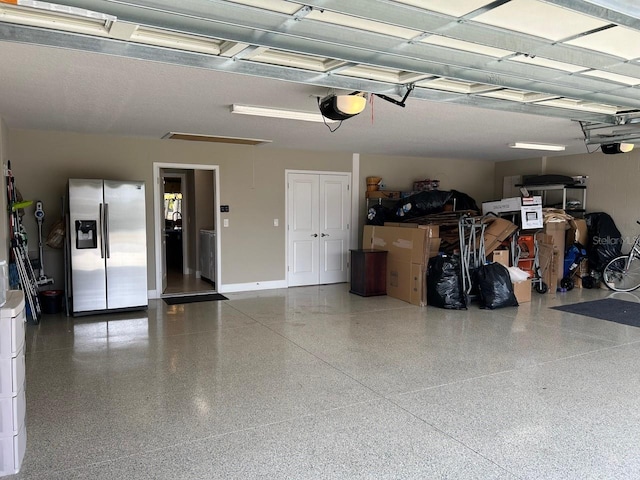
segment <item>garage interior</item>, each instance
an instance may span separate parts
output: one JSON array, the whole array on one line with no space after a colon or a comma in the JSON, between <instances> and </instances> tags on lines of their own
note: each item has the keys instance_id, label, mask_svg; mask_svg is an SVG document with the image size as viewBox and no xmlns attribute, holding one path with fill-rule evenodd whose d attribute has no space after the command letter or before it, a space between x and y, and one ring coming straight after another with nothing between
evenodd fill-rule
<instances>
[{"instance_id":1,"label":"garage interior","mask_svg":"<svg viewBox=\"0 0 640 480\"><path fill-rule=\"evenodd\" d=\"M67 0L59 4L21 0L0 0L0 157L6 175L8 162L22 197L45 204L44 236L65 215L64 199L69 178L145 182L148 308L74 317L60 311L26 323L24 344L12 358L0 348L0 363L24 359L24 383L13 396L0 389L1 413L12 420L0 432L0 473L28 478L639 478L637 409L640 387L632 367L640 357L637 292L615 292L601 283L582 289L583 271L573 289L529 290L531 299L500 309L481 308L475 298L462 310L415 304L393 294L365 296L353 293L351 251L362 251L383 237L366 228L422 228L371 223L371 206L395 206L428 180L438 180L438 192L462 192L481 205L527 194L527 179L552 175L582 179L585 192L577 221L603 211L615 221L622 253L628 253L640 229L637 214L640 152L620 148L640 140L640 12L634 2L617 0L319 0L163 1ZM297 175L331 186L345 179L341 276L296 278L294 220L299 205L289 183ZM337 122L322 117L319 102L345 97L362 98L361 112ZM65 289L64 250L45 245L42 260L54 282L47 289ZM6 241L0 260L12 261L9 204L0 195L0 233ZM163 296L201 292L223 294L227 300L169 304ZM38 256L38 232L32 205L23 215L31 257ZM215 232L207 281L203 288L201 230ZM182 179L171 193L171 210L160 210L163 176ZM196 290L166 285L167 258L172 269ZM180 254L163 255L163 238L169 234ZM598 319L590 302L609 306ZM521 228L519 217L499 216Z\"/></svg>"}]
</instances>

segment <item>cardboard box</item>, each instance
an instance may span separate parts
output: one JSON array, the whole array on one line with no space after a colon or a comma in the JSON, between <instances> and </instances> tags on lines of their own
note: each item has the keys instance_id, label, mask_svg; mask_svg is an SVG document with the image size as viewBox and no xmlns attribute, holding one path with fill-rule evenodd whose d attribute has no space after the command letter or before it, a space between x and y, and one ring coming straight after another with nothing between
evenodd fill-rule
<instances>
[{"instance_id":1,"label":"cardboard box","mask_svg":"<svg viewBox=\"0 0 640 480\"><path fill-rule=\"evenodd\" d=\"M417 228L419 224L415 223L411 223L393 222L384 222L384 226L396 227L409 228Z\"/></svg>"},{"instance_id":2,"label":"cardboard box","mask_svg":"<svg viewBox=\"0 0 640 480\"><path fill-rule=\"evenodd\" d=\"M566 232L569 227L567 221L560 221L558 222L547 222L544 227L545 233L553 238L553 242L554 250L557 250L558 261L560 266L556 271L559 280L563 279L564 271L564 257L566 236Z\"/></svg>"},{"instance_id":3,"label":"cardboard box","mask_svg":"<svg viewBox=\"0 0 640 480\"><path fill-rule=\"evenodd\" d=\"M420 228L410 228L386 226L379 226L367 225L364 227L362 248L367 249L376 249L389 251L388 258L397 261L404 261L411 263L427 265L429 252L440 246L440 238L431 238L428 236L431 230ZM436 250L432 256L438 254Z\"/></svg>"},{"instance_id":4,"label":"cardboard box","mask_svg":"<svg viewBox=\"0 0 640 480\"><path fill-rule=\"evenodd\" d=\"M389 222L384 222L384 226L394 227L409 228L417 228L422 229L427 231L427 236L430 238L435 238L439 237L439 225L427 224L426 225L414 223Z\"/></svg>"},{"instance_id":5,"label":"cardboard box","mask_svg":"<svg viewBox=\"0 0 640 480\"><path fill-rule=\"evenodd\" d=\"M511 253L509 250L495 250L490 254L489 258L492 262L499 263L507 267L511 266L510 265L510 261Z\"/></svg>"},{"instance_id":6,"label":"cardboard box","mask_svg":"<svg viewBox=\"0 0 640 480\"><path fill-rule=\"evenodd\" d=\"M571 245L576 242L580 244L584 247L586 247L588 242L588 231L587 227L586 220L582 219L574 219L569 221L569 227L566 233L566 245Z\"/></svg>"},{"instance_id":7,"label":"cardboard box","mask_svg":"<svg viewBox=\"0 0 640 480\"><path fill-rule=\"evenodd\" d=\"M404 262L388 260L387 265L387 295L407 302L415 305L422 306L426 306L426 266Z\"/></svg>"},{"instance_id":8,"label":"cardboard box","mask_svg":"<svg viewBox=\"0 0 640 480\"><path fill-rule=\"evenodd\" d=\"M363 231L363 248L374 248L388 251L387 258L387 295L420 306L426 306L426 273L429 258L438 255L440 244L440 238L429 237L435 230L420 228L409 228L393 226L376 226L366 225Z\"/></svg>"},{"instance_id":9,"label":"cardboard box","mask_svg":"<svg viewBox=\"0 0 640 480\"><path fill-rule=\"evenodd\" d=\"M498 248L502 243L505 240L518 230L518 226L503 218L494 218L487 226L484 233L485 255L488 255Z\"/></svg>"},{"instance_id":10,"label":"cardboard box","mask_svg":"<svg viewBox=\"0 0 640 480\"><path fill-rule=\"evenodd\" d=\"M426 235L430 238L439 238L440 234L439 225L429 224L425 225L418 225L418 228L426 231Z\"/></svg>"},{"instance_id":11,"label":"cardboard box","mask_svg":"<svg viewBox=\"0 0 640 480\"><path fill-rule=\"evenodd\" d=\"M427 264L423 264L411 263L407 261L400 261L392 259L387 256L387 295L419 306L426 306L426 284ZM426 254L429 258L437 255L441 239L430 239L428 243L433 250L428 249Z\"/></svg>"},{"instance_id":12,"label":"cardboard box","mask_svg":"<svg viewBox=\"0 0 640 480\"><path fill-rule=\"evenodd\" d=\"M590 269L589 262L588 258L584 258L580 261L577 274L580 277L582 277L590 275Z\"/></svg>"},{"instance_id":13,"label":"cardboard box","mask_svg":"<svg viewBox=\"0 0 640 480\"><path fill-rule=\"evenodd\" d=\"M522 205L521 198L519 197L513 197L495 201L482 203L482 214L485 215L489 213L493 213L497 214L507 212L515 212L519 211Z\"/></svg>"},{"instance_id":14,"label":"cardboard box","mask_svg":"<svg viewBox=\"0 0 640 480\"><path fill-rule=\"evenodd\" d=\"M558 266L558 256L553 243L553 237L543 233L536 234L536 239L538 243L538 255L540 272L543 282L548 286L548 293L556 293L558 282L557 274Z\"/></svg>"},{"instance_id":15,"label":"cardboard box","mask_svg":"<svg viewBox=\"0 0 640 480\"><path fill-rule=\"evenodd\" d=\"M547 285L547 293L556 293L559 282L557 273L559 268L558 259L558 252L552 244L539 244L539 254L541 265L541 274L543 282Z\"/></svg>"},{"instance_id":16,"label":"cardboard box","mask_svg":"<svg viewBox=\"0 0 640 480\"><path fill-rule=\"evenodd\" d=\"M513 285L514 293L519 304L530 302L531 300L532 283L531 279L529 279L524 281L515 283Z\"/></svg>"}]
</instances>

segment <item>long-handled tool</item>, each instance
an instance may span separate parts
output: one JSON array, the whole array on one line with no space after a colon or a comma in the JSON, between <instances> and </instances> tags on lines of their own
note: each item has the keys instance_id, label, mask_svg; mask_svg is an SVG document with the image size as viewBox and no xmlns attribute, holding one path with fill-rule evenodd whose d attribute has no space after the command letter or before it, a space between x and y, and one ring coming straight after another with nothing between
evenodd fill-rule
<instances>
[{"instance_id":1,"label":"long-handled tool","mask_svg":"<svg viewBox=\"0 0 640 480\"><path fill-rule=\"evenodd\" d=\"M18 201L17 191L15 185L15 179L12 174L10 162L7 162L7 169L6 173L7 183L7 196L9 211L11 249L20 281L20 285L24 293L31 312L31 316L34 323L39 323L42 311L41 310L37 287L38 287L37 280L28 254L26 233L20 219L20 210L34 203L30 201Z\"/></svg>"},{"instance_id":2,"label":"long-handled tool","mask_svg":"<svg viewBox=\"0 0 640 480\"><path fill-rule=\"evenodd\" d=\"M42 234L42 228L45 216L45 213L43 209L43 205L42 201L36 201L36 205L34 214L37 222L38 229L39 251L39 275L37 279L38 286L42 286L55 283L52 278L46 276L44 268L44 262Z\"/></svg>"}]
</instances>

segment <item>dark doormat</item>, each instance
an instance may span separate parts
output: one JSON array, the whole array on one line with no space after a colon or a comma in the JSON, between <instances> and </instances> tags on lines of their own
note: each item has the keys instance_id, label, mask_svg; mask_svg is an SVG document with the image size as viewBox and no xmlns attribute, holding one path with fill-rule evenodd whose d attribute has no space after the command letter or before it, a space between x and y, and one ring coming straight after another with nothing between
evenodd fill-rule
<instances>
[{"instance_id":1,"label":"dark doormat","mask_svg":"<svg viewBox=\"0 0 640 480\"><path fill-rule=\"evenodd\" d=\"M214 301L224 300L228 300L228 298L220 294L216 293L214 294L192 295L183 296L167 297L163 298L166 304L171 305L183 304L192 303Z\"/></svg>"},{"instance_id":2,"label":"dark doormat","mask_svg":"<svg viewBox=\"0 0 640 480\"><path fill-rule=\"evenodd\" d=\"M633 302L609 298L568 305L552 307L552 309L595 318L631 326L640 327L640 303Z\"/></svg>"}]
</instances>

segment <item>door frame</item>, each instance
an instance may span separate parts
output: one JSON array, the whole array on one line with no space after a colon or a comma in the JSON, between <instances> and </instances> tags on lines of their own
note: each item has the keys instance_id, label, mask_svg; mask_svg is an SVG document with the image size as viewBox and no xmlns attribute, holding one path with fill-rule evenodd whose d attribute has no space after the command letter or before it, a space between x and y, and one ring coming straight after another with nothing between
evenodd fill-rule
<instances>
[{"instance_id":1,"label":"door frame","mask_svg":"<svg viewBox=\"0 0 640 480\"><path fill-rule=\"evenodd\" d=\"M162 187L162 178L161 169L168 169L201 170L212 170L214 179L214 213L218 211L220 203L220 169L219 165L199 164L175 163L169 163L153 162L153 190L154 212L155 282L155 298L161 298L162 294L162 277L163 271L162 246L161 246L164 224L164 206L160 201L160 194ZM220 216L216 214L214 220L216 232L216 243L215 247L217 264L216 269L216 288L219 292L221 283L221 241Z\"/></svg>"},{"instance_id":2,"label":"door frame","mask_svg":"<svg viewBox=\"0 0 640 480\"><path fill-rule=\"evenodd\" d=\"M289 197L288 178L289 174L329 175L345 175L348 179L348 184L351 192L353 189L353 177L352 172L344 171L323 171L311 170L285 169L285 224L286 228L285 245L285 276L287 287L289 287L289 235ZM351 195L350 200L350 217L351 221L350 226L351 231L354 231L353 216L354 209L353 198ZM347 263L347 278L349 278L349 274L351 267L349 260Z\"/></svg>"}]
</instances>

